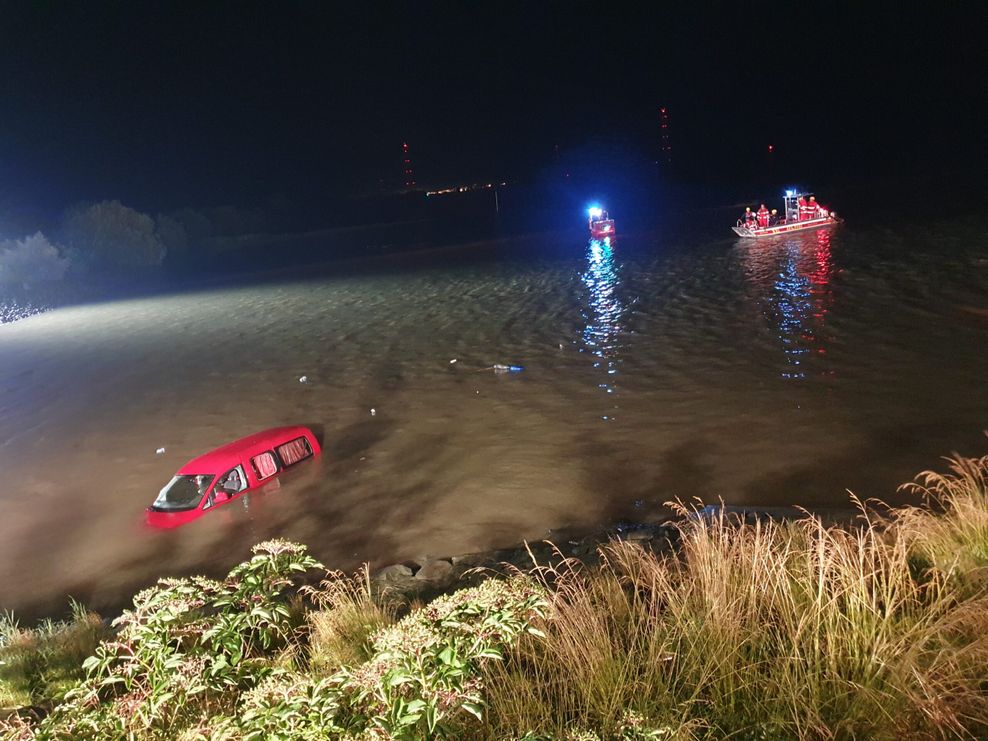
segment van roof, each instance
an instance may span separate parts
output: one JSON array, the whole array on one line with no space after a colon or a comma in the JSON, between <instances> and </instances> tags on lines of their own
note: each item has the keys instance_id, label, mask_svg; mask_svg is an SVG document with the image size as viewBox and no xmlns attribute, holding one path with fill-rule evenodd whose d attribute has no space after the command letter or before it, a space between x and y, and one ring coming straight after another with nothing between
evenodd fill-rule
<instances>
[{"instance_id":1,"label":"van roof","mask_svg":"<svg viewBox=\"0 0 988 741\"><path fill-rule=\"evenodd\" d=\"M223 445L191 460L179 469L176 475L191 475L211 473L218 474L232 468L248 458L299 437L306 437L312 442L315 437L308 428L301 426L287 426L267 429Z\"/></svg>"}]
</instances>

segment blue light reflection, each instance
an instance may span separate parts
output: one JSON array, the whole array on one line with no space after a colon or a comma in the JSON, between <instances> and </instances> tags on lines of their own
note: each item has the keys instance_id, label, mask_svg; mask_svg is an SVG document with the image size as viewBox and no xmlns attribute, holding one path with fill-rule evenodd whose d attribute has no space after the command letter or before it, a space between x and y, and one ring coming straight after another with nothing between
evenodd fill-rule
<instances>
[{"instance_id":1,"label":"blue light reflection","mask_svg":"<svg viewBox=\"0 0 988 741\"><path fill-rule=\"evenodd\" d=\"M827 353L826 319L833 300L832 280L834 269L829 230L822 230L789 238L782 242L766 242L745 246L743 257L748 278L768 289L762 299L765 314L773 325L785 359L785 365L781 372L782 379L802 380L811 375L833 375L822 363Z\"/></svg>"},{"instance_id":2,"label":"blue light reflection","mask_svg":"<svg viewBox=\"0 0 988 741\"><path fill-rule=\"evenodd\" d=\"M618 372L619 352L620 347L618 339L621 332L621 321L626 309L617 295L619 279L609 237L602 240L590 240L587 255L587 270L581 277L588 291L587 307L584 314L587 323L582 334L584 348L594 356L593 367L605 369L608 376L616 376ZM598 388L612 395L616 389L613 378L608 378L603 382L598 383ZM605 420L614 418L604 416Z\"/></svg>"}]
</instances>

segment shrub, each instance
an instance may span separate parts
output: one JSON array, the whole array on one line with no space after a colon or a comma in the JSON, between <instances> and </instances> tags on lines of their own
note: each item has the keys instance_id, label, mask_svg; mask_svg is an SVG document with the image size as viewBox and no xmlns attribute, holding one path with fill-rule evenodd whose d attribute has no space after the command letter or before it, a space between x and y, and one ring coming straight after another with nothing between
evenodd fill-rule
<instances>
[{"instance_id":1,"label":"shrub","mask_svg":"<svg viewBox=\"0 0 988 741\"><path fill-rule=\"evenodd\" d=\"M113 200L94 204L74 207L65 214L63 228L64 239L84 260L100 267L128 268L160 265L165 255L165 249L157 233L154 220L149 216Z\"/></svg>"},{"instance_id":2,"label":"shrub","mask_svg":"<svg viewBox=\"0 0 988 741\"><path fill-rule=\"evenodd\" d=\"M502 659L502 651L527 631L536 631L531 622L543 615L547 606L543 590L527 577L518 576L506 581L491 579L480 584L437 599L374 636L372 659L354 669L344 668L336 677L346 696L342 715L346 728L372 728L394 738L419 738L460 734L483 718L483 681L479 672L486 664Z\"/></svg>"},{"instance_id":3,"label":"shrub","mask_svg":"<svg viewBox=\"0 0 988 741\"><path fill-rule=\"evenodd\" d=\"M324 679L287 672L273 673L265 684L244 695L236 714L218 720L212 731L214 737L275 738L327 738L348 737L406 739L470 737L478 731L484 705L481 667L501 658L503 649L532 627L530 622L543 613L546 606L542 590L531 580L520 576L507 581L492 580L438 599L412 612L397 623L380 630L372 637L368 661L339 669L333 676Z\"/></svg>"},{"instance_id":4,"label":"shrub","mask_svg":"<svg viewBox=\"0 0 988 741\"><path fill-rule=\"evenodd\" d=\"M338 724L339 702L339 688L331 679L317 680L304 675L286 671L276 671L256 687L242 696L236 714L214 719L203 736L213 739L243 739L247 741L266 741L270 739L330 739L349 737L347 729Z\"/></svg>"},{"instance_id":5,"label":"shrub","mask_svg":"<svg viewBox=\"0 0 988 741\"><path fill-rule=\"evenodd\" d=\"M295 631L285 594L294 576L318 565L300 546L282 541L269 541L254 547L254 558L234 568L223 582L199 578L164 580L135 596L134 606L114 622L120 633L112 640L103 642L83 665L89 674L41 724L41 733L54 737L108 737L166 735L234 706L239 691L253 688L276 669L269 655L292 641Z\"/></svg>"},{"instance_id":6,"label":"shrub","mask_svg":"<svg viewBox=\"0 0 988 741\"><path fill-rule=\"evenodd\" d=\"M54 245L40 231L18 240L0 240L0 286L28 286L42 282L52 282L62 280L70 262L61 255L58 248Z\"/></svg>"},{"instance_id":7,"label":"shrub","mask_svg":"<svg viewBox=\"0 0 988 741\"><path fill-rule=\"evenodd\" d=\"M185 228L181 222L174 217L164 214L159 214L156 219L156 230L158 237L169 260L183 257L189 250L189 238Z\"/></svg>"},{"instance_id":8,"label":"shrub","mask_svg":"<svg viewBox=\"0 0 988 741\"><path fill-rule=\"evenodd\" d=\"M44 305L37 305L30 301L26 302L22 302L8 297L7 298L0 296L0 324L12 322L42 313L49 308Z\"/></svg>"},{"instance_id":9,"label":"shrub","mask_svg":"<svg viewBox=\"0 0 988 741\"><path fill-rule=\"evenodd\" d=\"M194 242L201 242L215 236L213 223L205 214L190 208L185 208L166 215L179 225L189 241Z\"/></svg>"}]
</instances>

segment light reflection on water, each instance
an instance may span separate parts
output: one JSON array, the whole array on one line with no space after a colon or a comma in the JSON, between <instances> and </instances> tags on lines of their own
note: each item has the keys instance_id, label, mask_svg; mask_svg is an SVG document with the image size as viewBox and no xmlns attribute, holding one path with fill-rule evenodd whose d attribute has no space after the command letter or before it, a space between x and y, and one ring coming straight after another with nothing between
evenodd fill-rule
<instances>
[{"instance_id":1,"label":"light reflection on water","mask_svg":"<svg viewBox=\"0 0 988 741\"><path fill-rule=\"evenodd\" d=\"M587 307L584 316L587 322L582 334L583 344L594 357L593 368L603 368L608 377L597 385L607 393L613 393L617 390L616 379L618 371L620 343L619 336L622 330L621 323L625 308L617 294L619 282L618 268L615 263L612 243L609 237L602 241L590 239L587 252L587 268L581 277L588 291ZM604 415L605 420L613 419L613 415Z\"/></svg>"},{"instance_id":2,"label":"light reflection on water","mask_svg":"<svg viewBox=\"0 0 988 741\"><path fill-rule=\"evenodd\" d=\"M806 380L810 358L814 356L826 356L828 341L826 323L833 297L832 281L834 272L830 230L820 230L807 234L775 240L754 241L742 246L746 277L757 285L772 276L770 285L764 286L763 309L767 319L777 327L777 338L787 365L779 372L782 378L790 380ZM830 376L833 372L818 364L817 373Z\"/></svg>"}]
</instances>

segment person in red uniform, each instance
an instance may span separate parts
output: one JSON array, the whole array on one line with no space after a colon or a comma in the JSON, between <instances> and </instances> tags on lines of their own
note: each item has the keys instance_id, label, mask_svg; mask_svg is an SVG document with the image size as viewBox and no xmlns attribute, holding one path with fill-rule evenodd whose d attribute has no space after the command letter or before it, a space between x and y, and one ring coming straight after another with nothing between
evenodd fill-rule
<instances>
[{"instance_id":1,"label":"person in red uniform","mask_svg":"<svg viewBox=\"0 0 988 741\"><path fill-rule=\"evenodd\" d=\"M800 196L798 203L798 217L799 221L807 220L808 216L808 202L804 196Z\"/></svg>"},{"instance_id":2,"label":"person in red uniform","mask_svg":"<svg viewBox=\"0 0 988 741\"><path fill-rule=\"evenodd\" d=\"M810 196L808 205L809 209L809 218L813 219L815 218L819 218L821 214L819 205L816 201L815 196Z\"/></svg>"},{"instance_id":3,"label":"person in red uniform","mask_svg":"<svg viewBox=\"0 0 988 741\"><path fill-rule=\"evenodd\" d=\"M757 226L763 228L769 226L769 211L763 202L757 212Z\"/></svg>"},{"instance_id":4,"label":"person in red uniform","mask_svg":"<svg viewBox=\"0 0 988 741\"><path fill-rule=\"evenodd\" d=\"M756 215L752 212L750 207L746 207L743 217L744 226L749 228L753 228L756 223Z\"/></svg>"}]
</instances>

